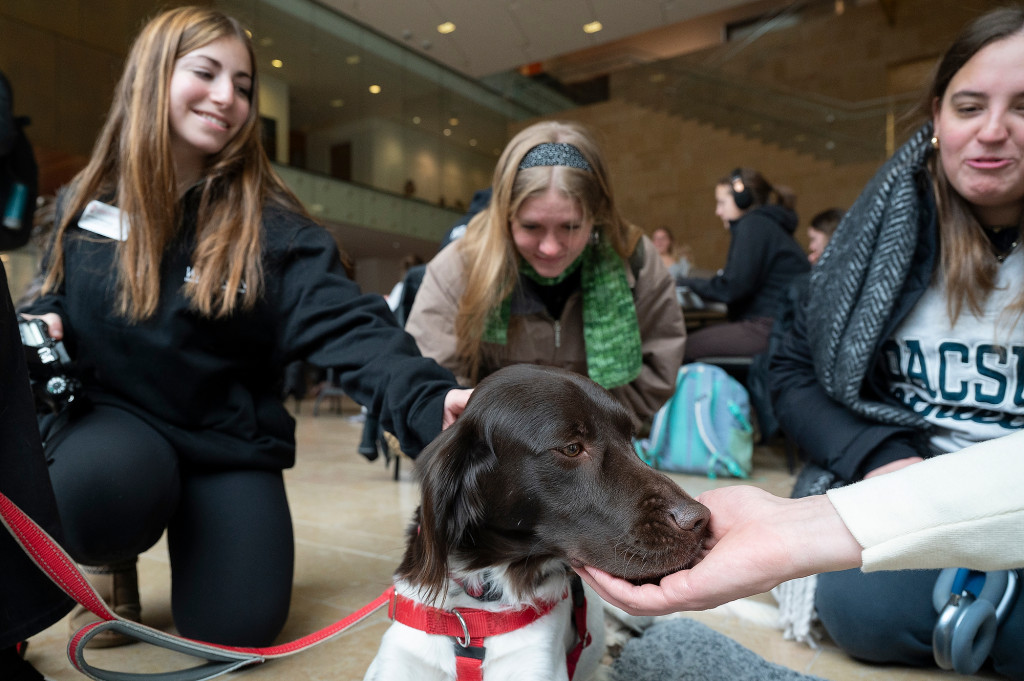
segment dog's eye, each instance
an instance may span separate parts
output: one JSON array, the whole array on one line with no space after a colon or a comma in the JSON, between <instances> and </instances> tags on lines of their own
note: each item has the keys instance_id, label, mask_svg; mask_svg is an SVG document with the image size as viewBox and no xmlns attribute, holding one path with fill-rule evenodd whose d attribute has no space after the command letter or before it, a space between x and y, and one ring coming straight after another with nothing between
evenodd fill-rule
<instances>
[{"instance_id":1,"label":"dog's eye","mask_svg":"<svg viewBox=\"0 0 1024 681\"><path fill-rule=\"evenodd\" d=\"M571 443L562 450L565 455L572 457L576 457L583 451L583 447L578 443Z\"/></svg>"}]
</instances>

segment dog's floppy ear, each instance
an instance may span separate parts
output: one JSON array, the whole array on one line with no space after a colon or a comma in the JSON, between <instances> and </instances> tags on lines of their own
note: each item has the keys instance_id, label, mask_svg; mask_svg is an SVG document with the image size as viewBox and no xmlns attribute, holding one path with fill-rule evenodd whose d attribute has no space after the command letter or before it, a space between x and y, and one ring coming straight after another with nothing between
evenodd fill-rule
<instances>
[{"instance_id":1,"label":"dog's floppy ear","mask_svg":"<svg viewBox=\"0 0 1024 681\"><path fill-rule=\"evenodd\" d=\"M496 458L490 447L484 440L475 414L464 414L453 425L441 433L418 457L417 464L421 486L420 524L418 534L410 545L419 549L408 553L399 570L400 576L426 589L429 599L441 594L448 579L450 553L471 540L473 529L483 518L484 510L481 476L495 465Z\"/></svg>"}]
</instances>

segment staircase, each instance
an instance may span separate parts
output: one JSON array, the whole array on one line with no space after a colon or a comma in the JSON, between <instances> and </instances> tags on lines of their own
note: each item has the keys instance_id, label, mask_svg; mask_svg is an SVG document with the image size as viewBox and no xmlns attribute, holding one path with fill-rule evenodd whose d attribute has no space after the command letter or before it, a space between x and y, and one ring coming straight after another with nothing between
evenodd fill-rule
<instances>
[{"instance_id":1,"label":"staircase","mask_svg":"<svg viewBox=\"0 0 1024 681\"><path fill-rule=\"evenodd\" d=\"M892 152L894 120L911 105L906 96L856 103L844 102L744 81L718 71L696 68L684 59L671 59L638 66L612 74L610 88L611 97L685 119L695 120L737 134L841 164L864 162L881 162Z\"/></svg>"}]
</instances>

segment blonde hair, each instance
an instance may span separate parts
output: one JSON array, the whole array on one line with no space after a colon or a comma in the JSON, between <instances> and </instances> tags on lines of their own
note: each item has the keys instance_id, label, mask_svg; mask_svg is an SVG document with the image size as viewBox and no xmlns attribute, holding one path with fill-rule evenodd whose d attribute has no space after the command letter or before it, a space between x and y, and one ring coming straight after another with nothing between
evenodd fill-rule
<instances>
[{"instance_id":1,"label":"blonde hair","mask_svg":"<svg viewBox=\"0 0 1024 681\"><path fill-rule=\"evenodd\" d=\"M53 292L64 278L63 242L72 219L93 199L113 200L130 226L129 234L117 247L117 311L134 322L152 317L157 308L160 292L160 268L165 249L177 233L182 217L169 128L169 87L176 61L187 53L225 37L237 39L249 53L252 73L249 114L240 129L221 151L209 157L203 175L197 218L197 237L191 263L200 276L184 285L187 298L204 317L228 317L237 307L252 308L262 291L261 225L264 206L269 200L305 215L301 204L273 170L261 144L258 111L259 82L251 39L238 21L216 10L203 7L180 7L157 15L142 29L131 49L106 120L86 167L73 178L61 221L56 228L50 268L43 288Z\"/></svg>"},{"instance_id":2,"label":"blonde hair","mask_svg":"<svg viewBox=\"0 0 1024 681\"><path fill-rule=\"evenodd\" d=\"M489 205L469 222L465 236L456 243L465 264L465 291L460 300L455 322L458 356L468 376L476 380L480 366L481 339L489 316L513 290L518 278L518 255L511 234L510 221L526 199L542 194L552 187L577 203L585 219L593 222L595 232L625 260L633 253L642 234L639 228L626 222L616 208L603 157L591 134L576 122L548 121L534 124L517 134L507 145L497 163L492 182L493 194ZM519 170L519 165L528 151L543 143L567 143L578 149L591 167L590 171L566 166L541 166Z\"/></svg>"}]
</instances>

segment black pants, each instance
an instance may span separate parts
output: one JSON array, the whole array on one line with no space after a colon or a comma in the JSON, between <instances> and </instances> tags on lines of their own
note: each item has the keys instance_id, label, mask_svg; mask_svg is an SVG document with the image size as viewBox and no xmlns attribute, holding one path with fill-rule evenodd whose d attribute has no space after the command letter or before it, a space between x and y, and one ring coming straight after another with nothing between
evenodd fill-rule
<instances>
[{"instance_id":1,"label":"black pants","mask_svg":"<svg viewBox=\"0 0 1024 681\"><path fill-rule=\"evenodd\" d=\"M715 324L699 329L689 334L686 341L684 362L688 363L710 356L754 356L767 350L773 322L773 318L756 318L734 322Z\"/></svg>"},{"instance_id":2,"label":"black pants","mask_svg":"<svg viewBox=\"0 0 1024 681\"><path fill-rule=\"evenodd\" d=\"M939 573L935 570L911 570L864 573L857 569L818 575L815 605L822 623L835 643L851 656L871 662L920 666L935 666L931 636L938 616L932 603L932 591ZM1016 681L1024 681L1024 650L1020 647L1024 637L1024 592L1018 592L1016 603L999 629L990 657L994 669L1000 674Z\"/></svg>"},{"instance_id":3,"label":"black pants","mask_svg":"<svg viewBox=\"0 0 1024 681\"><path fill-rule=\"evenodd\" d=\"M293 574L294 543L290 514L281 471L268 470L204 469L183 465L171 445L155 430L133 414L108 406L99 406L67 426L47 443L47 456L69 554L84 564L107 564L131 558L151 547L167 529L172 578L172 613L179 632L186 637L223 644L253 646L268 645L280 632L288 614Z\"/></svg>"},{"instance_id":4,"label":"black pants","mask_svg":"<svg viewBox=\"0 0 1024 681\"><path fill-rule=\"evenodd\" d=\"M0 263L0 490L59 542L61 538L57 512L42 452L22 346L4 269ZM73 604L30 560L6 530L0 527L0 651L41 631L68 612Z\"/></svg>"}]
</instances>

